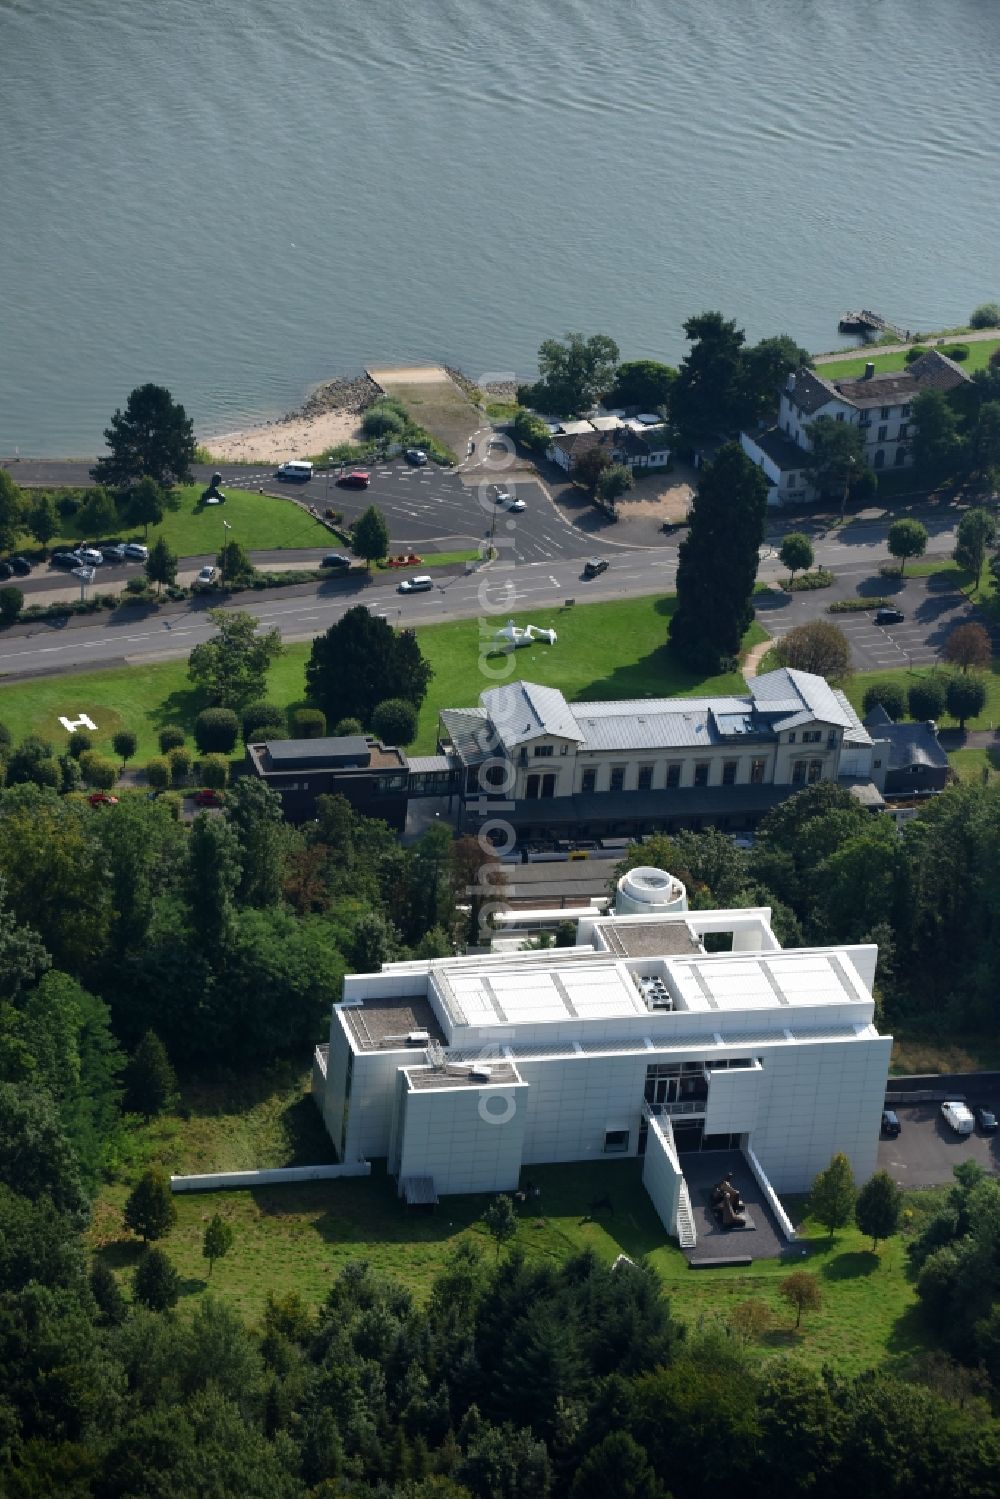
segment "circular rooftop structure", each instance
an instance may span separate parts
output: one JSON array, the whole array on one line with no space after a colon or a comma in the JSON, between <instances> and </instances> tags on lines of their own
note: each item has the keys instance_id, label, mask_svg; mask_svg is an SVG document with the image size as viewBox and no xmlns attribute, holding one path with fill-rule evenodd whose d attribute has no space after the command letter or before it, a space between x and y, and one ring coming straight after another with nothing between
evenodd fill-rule
<instances>
[{"instance_id":1,"label":"circular rooftop structure","mask_svg":"<svg viewBox=\"0 0 1000 1499\"><path fill-rule=\"evenodd\" d=\"M618 882L615 910L618 915L641 914L667 914L687 912L687 890L682 882L667 872L650 866L640 866L626 873Z\"/></svg>"}]
</instances>

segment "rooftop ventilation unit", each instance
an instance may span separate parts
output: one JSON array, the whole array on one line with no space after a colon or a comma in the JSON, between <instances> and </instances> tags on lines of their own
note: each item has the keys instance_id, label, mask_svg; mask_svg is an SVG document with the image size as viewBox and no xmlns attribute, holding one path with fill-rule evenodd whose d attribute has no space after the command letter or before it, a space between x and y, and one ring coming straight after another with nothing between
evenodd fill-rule
<instances>
[{"instance_id":1,"label":"rooftop ventilation unit","mask_svg":"<svg viewBox=\"0 0 1000 1499\"><path fill-rule=\"evenodd\" d=\"M644 976L638 975L636 980L646 1006L652 1010L673 1010L673 1000L662 978L655 976Z\"/></svg>"},{"instance_id":2,"label":"rooftop ventilation unit","mask_svg":"<svg viewBox=\"0 0 1000 1499\"><path fill-rule=\"evenodd\" d=\"M430 1040L430 1033L425 1030L416 1030L407 1034L406 1041L408 1045L421 1046L426 1046Z\"/></svg>"},{"instance_id":3,"label":"rooftop ventilation unit","mask_svg":"<svg viewBox=\"0 0 1000 1499\"><path fill-rule=\"evenodd\" d=\"M469 1068L468 1078L478 1081L489 1082L492 1076L492 1067L480 1064L476 1064Z\"/></svg>"}]
</instances>

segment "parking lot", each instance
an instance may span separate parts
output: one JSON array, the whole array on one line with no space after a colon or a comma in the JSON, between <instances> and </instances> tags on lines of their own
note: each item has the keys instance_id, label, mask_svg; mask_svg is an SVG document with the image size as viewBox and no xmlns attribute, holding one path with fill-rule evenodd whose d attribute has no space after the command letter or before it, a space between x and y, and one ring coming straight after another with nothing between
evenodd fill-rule
<instances>
[{"instance_id":1,"label":"parking lot","mask_svg":"<svg viewBox=\"0 0 1000 1499\"><path fill-rule=\"evenodd\" d=\"M977 1129L969 1136L959 1136L942 1120L939 1103L892 1104L901 1124L901 1133L894 1139L881 1139L877 1163L903 1188L915 1188L952 1184L954 1166L965 1160L974 1160L993 1175L1000 1175L1000 1133L985 1135ZM1000 1110L1000 1096L968 1092L968 1104L981 1102Z\"/></svg>"}]
</instances>

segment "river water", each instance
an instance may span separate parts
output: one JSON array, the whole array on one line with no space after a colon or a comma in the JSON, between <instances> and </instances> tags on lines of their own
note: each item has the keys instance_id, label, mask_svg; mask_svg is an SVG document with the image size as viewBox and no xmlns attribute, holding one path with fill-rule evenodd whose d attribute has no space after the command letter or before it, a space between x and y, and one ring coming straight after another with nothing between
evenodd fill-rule
<instances>
[{"instance_id":1,"label":"river water","mask_svg":"<svg viewBox=\"0 0 1000 1499\"><path fill-rule=\"evenodd\" d=\"M448 360L476 376L509 370L531 373L539 340L572 329L611 332L627 357L680 358L686 316L712 306L738 318L753 339L784 330L815 350L836 346L838 313L863 304L914 330L963 322L977 301L1000 298L1000 2L992 0L510 0L500 6L479 0L64 0L0 0L0 456L95 453L110 413L141 380L166 383L205 433L294 407L310 383L378 361Z\"/></svg>"}]
</instances>

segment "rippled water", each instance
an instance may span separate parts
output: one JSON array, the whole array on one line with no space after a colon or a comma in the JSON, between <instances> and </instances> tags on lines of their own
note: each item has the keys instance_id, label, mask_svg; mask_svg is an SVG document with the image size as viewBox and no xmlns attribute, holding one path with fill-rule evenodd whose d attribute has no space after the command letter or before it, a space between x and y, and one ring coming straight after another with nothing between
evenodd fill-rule
<instances>
[{"instance_id":1,"label":"rippled water","mask_svg":"<svg viewBox=\"0 0 1000 1499\"><path fill-rule=\"evenodd\" d=\"M843 308L871 305L912 329L964 321L976 301L1000 297L998 106L1000 102L1000 4L995 0L590 0L423 0L157 0L0 0L0 453L93 453L112 409L144 378L167 383L206 431L296 405L309 382L380 360L448 359L470 371L531 370L539 339L571 328L611 331L627 356L679 357L685 316L712 305L740 318L753 338L785 329L813 348L831 347Z\"/></svg>"}]
</instances>

